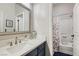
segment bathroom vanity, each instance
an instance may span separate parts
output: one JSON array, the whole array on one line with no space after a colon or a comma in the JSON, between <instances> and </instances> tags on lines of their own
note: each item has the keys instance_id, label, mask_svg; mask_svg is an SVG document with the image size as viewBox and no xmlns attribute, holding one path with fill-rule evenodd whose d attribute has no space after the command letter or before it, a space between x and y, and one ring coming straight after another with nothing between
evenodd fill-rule
<instances>
[{"instance_id":1,"label":"bathroom vanity","mask_svg":"<svg viewBox=\"0 0 79 59\"><path fill-rule=\"evenodd\" d=\"M43 37L43 34L38 32L38 31L33 28L34 27L32 15L33 15L33 11L32 10L33 6L30 4L31 9L30 7L30 9L26 6L21 3L8 4L8 3L6 4L0 4L1 7L4 6L6 7L6 9L4 7L2 8L4 9L0 12L2 12L0 16L1 16L1 17L0 23L1 22L0 26L1 24L0 29L1 29L0 32L0 56L45 56L46 53L45 52L46 49L44 49L49 47L46 47L46 40L47 42L46 38L47 40L46 36L48 35L44 35ZM4 10L8 10L6 11ZM38 14L40 14L39 12Z\"/></svg>"},{"instance_id":2,"label":"bathroom vanity","mask_svg":"<svg viewBox=\"0 0 79 59\"><path fill-rule=\"evenodd\" d=\"M8 45L1 47L0 48L0 56L45 56L45 49L46 39L43 37L39 37L35 39L27 39L29 40L26 39L20 43L19 43L16 45L12 46Z\"/></svg>"}]
</instances>

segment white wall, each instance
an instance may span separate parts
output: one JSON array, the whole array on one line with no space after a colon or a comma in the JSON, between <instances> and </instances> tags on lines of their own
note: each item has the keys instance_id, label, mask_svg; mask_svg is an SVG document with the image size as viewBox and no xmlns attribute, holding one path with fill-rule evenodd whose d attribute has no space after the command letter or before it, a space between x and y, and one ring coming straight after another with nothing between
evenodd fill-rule
<instances>
[{"instance_id":1,"label":"white wall","mask_svg":"<svg viewBox=\"0 0 79 59\"><path fill-rule=\"evenodd\" d=\"M46 37L47 39L48 46L49 48L50 54L51 56L53 52L52 49L52 4L46 4L42 3L44 4L34 4L33 8L34 7L33 13L34 15L33 14L34 19L33 17L34 23L34 29L37 33L37 36L41 35L42 36Z\"/></svg>"},{"instance_id":2,"label":"white wall","mask_svg":"<svg viewBox=\"0 0 79 59\"><path fill-rule=\"evenodd\" d=\"M34 24L35 28L34 26L35 29L38 33L39 34L45 35L45 37L47 33L48 35L48 20L49 22L48 18L49 20L48 15L49 17L48 13L48 9L46 8L48 8L48 4L35 4L34 7L34 22L35 20Z\"/></svg>"}]
</instances>

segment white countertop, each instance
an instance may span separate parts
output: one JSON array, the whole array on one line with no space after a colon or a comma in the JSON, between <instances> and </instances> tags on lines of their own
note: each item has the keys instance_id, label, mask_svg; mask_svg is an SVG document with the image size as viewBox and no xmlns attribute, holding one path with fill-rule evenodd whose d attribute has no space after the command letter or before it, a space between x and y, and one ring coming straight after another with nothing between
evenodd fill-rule
<instances>
[{"instance_id":1,"label":"white countertop","mask_svg":"<svg viewBox=\"0 0 79 59\"><path fill-rule=\"evenodd\" d=\"M46 41L44 37L42 37L35 39L31 39L23 41L23 42L11 47L9 46L5 46L1 48L0 49L0 56L19 56L27 54L40 45Z\"/></svg>"}]
</instances>

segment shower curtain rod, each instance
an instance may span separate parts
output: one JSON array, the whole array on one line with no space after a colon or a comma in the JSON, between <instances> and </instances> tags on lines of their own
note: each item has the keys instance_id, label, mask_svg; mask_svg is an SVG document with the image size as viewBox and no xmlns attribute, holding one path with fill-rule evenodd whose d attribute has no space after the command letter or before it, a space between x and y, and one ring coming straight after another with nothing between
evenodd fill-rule
<instances>
[{"instance_id":1,"label":"shower curtain rod","mask_svg":"<svg viewBox=\"0 0 79 59\"><path fill-rule=\"evenodd\" d=\"M52 16L55 17L60 16L69 15L73 15L73 13L66 13L66 14L54 15Z\"/></svg>"}]
</instances>

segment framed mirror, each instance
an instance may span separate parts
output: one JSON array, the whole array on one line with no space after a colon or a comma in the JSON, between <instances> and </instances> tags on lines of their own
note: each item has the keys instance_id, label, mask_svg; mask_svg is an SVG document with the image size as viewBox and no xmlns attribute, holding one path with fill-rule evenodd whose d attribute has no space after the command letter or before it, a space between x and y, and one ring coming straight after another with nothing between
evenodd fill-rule
<instances>
[{"instance_id":1,"label":"framed mirror","mask_svg":"<svg viewBox=\"0 0 79 59\"><path fill-rule=\"evenodd\" d=\"M31 25L31 9L27 7L20 3L0 3L0 10L1 8L0 13L0 33L6 33L4 32L8 33L19 32L30 32L31 27L30 29L31 26L30 23Z\"/></svg>"}]
</instances>

